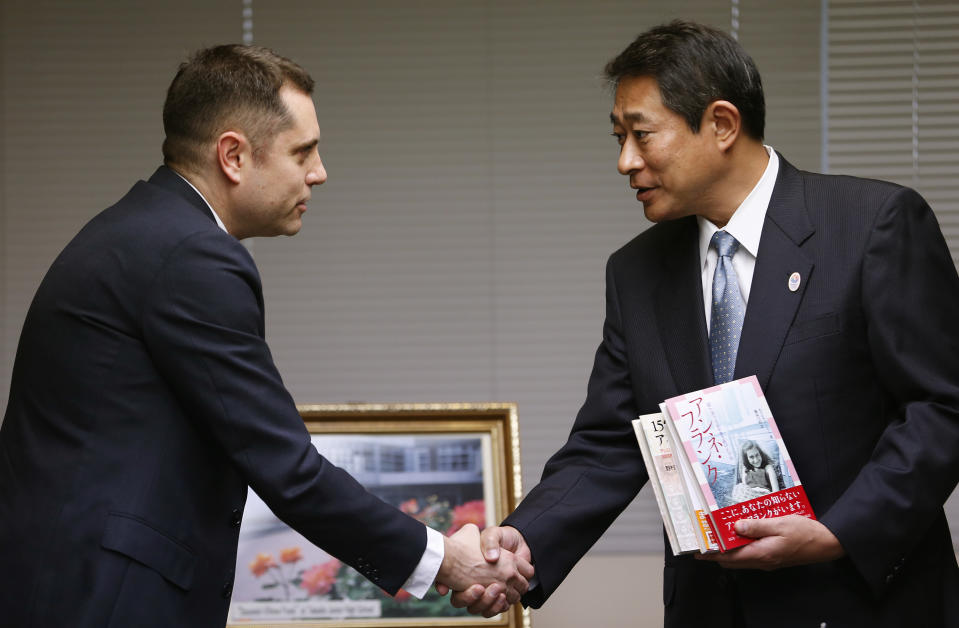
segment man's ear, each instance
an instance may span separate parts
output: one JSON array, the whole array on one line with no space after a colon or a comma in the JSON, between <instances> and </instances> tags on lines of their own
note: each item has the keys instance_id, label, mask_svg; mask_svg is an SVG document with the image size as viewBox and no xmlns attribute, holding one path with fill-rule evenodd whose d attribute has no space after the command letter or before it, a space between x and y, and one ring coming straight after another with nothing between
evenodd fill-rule
<instances>
[{"instance_id":1,"label":"man's ear","mask_svg":"<svg viewBox=\"0 0 959 628\"><path fill-rule=\"evenodd\" d=\"M740 113L737 107L728 101L720 100L710 103L704 113L701 131L705 130L712 133L720 151L725 152L731 148L740 134L742 122Z\"/></svg>"},{"instance_id":2,"label":"man's ear","mask_svg":"<svg viewBox=\"0 0 959 628\"><path fill-rule=\"evenodd\" d=\"M239 183L244 168L248 167L252 159L252 149L248 140L243 134L233 131L226 131L218 137L216 145L218 165L227 178L234 183Z\"/></svg>"}]
</instances>

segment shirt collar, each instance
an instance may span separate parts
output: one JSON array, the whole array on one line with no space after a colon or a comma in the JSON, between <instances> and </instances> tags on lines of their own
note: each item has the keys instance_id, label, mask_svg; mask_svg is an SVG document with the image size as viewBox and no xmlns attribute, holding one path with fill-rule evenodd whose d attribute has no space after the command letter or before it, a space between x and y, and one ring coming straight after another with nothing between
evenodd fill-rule
<instances>
[{"instance_id":1,"label":"shirt collar","mask_svg":"<svg viewBox=\"0 0 959 628\"><path fill-rule=\"evenodd\" d=\"M765 217L779 171L779 159L775 150L769 146L764 146L769 156L767 166L761 178L736 210L724 228L729 233L740 243L740 248L749 252L754 258L757 256L762 229ZM719 229L713 223L701 216L697 216L699 231L699 246L701 263L705 266L711 236Z\"/></svg>"},{"instance_id":2,"label":"shirt collar","mask_svg":"<svg viewBox=\"0 0 959 628\"><path fill-rule=\"evenodd\" d=\"M224 232L228 232L224 224L212 206L198 189L184 176L174 170L173 172L189 185L200 197L211 211L216 223Z\"/></svg>"}]
</instances>

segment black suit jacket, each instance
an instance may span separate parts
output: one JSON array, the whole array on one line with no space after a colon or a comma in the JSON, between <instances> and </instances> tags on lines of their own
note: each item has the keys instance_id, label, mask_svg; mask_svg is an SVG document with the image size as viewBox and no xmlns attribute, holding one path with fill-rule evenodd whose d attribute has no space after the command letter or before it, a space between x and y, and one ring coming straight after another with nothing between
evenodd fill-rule
<instances>
[{"instance_id":1,"label":"black suit jacket","mask_svg":"<svg viewBox=\"0 0 959 628\"><path fill-rule=\"evenodd\" d=\"M848 557L830 563L765 572L727 570L667 552L663 579L666 626L755 626L939 626L959 623L949 606L959 600L959 575L942 507L959 477L959 279L932 211L916 192L889 183L800 172L783 160L765 220L738 353L735 378L757 374L817 517L840 539ZM607 268L607 315L584 406L577 417L567 444L548 461L542 479L505 523L519 528L532 548L540 584L524 600L535 607L542 603L648 480L630 422L640 414L656 411L661 400L712 385L695 217L654 225L611 256ZM803 278L796 293L786 287L793 271Z\"/></svg>"},{"instance_id":2,"label":"black suit jacket","mask_svg":"<svg viewBox=\"0 0 959 628\"><path fill-rule=\"evenodd\" d=\"M43 280L27 314L14 366L9 403L0 436L0 623L14 628L64 626L211 627L224 625L233 582L239 524L249 484L286 523L390 592L396 592L418 563L426 544L425 527L373 496L317 453L264 341L264 314L260 280L252 258L240 243L218 227L203 200L174 172L162 166L148 182L139 181L121 201L92 219L58 257Z\"/></svg>"}]
</instances>

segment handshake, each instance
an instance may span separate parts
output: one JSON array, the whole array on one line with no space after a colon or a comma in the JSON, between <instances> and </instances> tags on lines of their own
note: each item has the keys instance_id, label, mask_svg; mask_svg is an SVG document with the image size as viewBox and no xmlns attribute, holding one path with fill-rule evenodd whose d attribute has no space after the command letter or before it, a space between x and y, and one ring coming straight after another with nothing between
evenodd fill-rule
<instances>
[{"instance_id":1,"label":"handshake","mask_svg":"<svg viewBox=\"0 0 959 628\"><path fill-rule=\"evenodd\" d=\"M442 596L452 590L451 603L456 608L466 608L471 614L489 617L504 612L528 590L530 580L534 574L531 551L519 531L511 527L493 527L485 529L482 534L474 524L468 524L453 535L444 539L445 555L436 578L435 588Z\"/></svg>"}]
</instances>

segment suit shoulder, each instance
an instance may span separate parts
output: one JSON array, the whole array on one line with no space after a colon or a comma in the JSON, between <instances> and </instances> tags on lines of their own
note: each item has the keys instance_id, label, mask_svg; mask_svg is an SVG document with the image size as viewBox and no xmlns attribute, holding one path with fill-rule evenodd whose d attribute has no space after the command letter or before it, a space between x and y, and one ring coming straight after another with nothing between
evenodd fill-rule
<instances>
[{"instance_id":1,"label":"suit shoulder","mask_svg":"<svg viewBox=\"0 0 959 628\"><path fill-rule=\"evenodd\" d=\"M171 232L222 231L213 219L208 208L201 209L179 194L156 184L140 181L114 207L123 207L134 216L145 221L158 223L160 227Z\"/></svg>"},{"instance_id":2,"label":"suit shoulder","mask_svg":"<svg viewBox=\"0 0 959 628\"><path fill-rule=\"evenodd\" d=\"M800 171L803 181L807 201L813 201L812 206L834 206L838 204L849 207L877 210L895 199L911 200L924 202L918 192L900 184L888 181L841 174L825 174Z\"/></svg>"},{"instance_id":3,"label":"suit shoulder","mask_svg":"<svg viewBox=\"0 0 959 628\"><path fill-rule=\"evenodd\" d=\"M99 240L101 244L117 247L132 246L144 253L151 251L162 256L181 245L186 240L200 241L209 240L216 241L218 246L227 249L246 250L238 241L220 228L213 219L207 208L201 209L177 193L149 182L138 181L124 197L92 219L79 234L87 238Z\"/></svg>"},{"instance_id":4,"label":"suit shoulder","mask_svg":"<svg viewBox=\"0 0 959 628\"><path fill-rule=\"evenodd\" d=\"M816 234L809 242L809 251L818 251L822 254L847 259L849 264L858 264L857 259L877 234L900 231L893 225L921 224L937 230L935 217L927 203L915 190L892 182L846 175L823 174L799 171L787 165L773 193L767 216L768 224L778 226L798 242L811 234ZM907 233L901 232L900 237L906 237Z\"/></svg>"},{"instance_id":5,"label":"suit shoulder","mask_svg":"<svg viewBox=\"0 0 959 628\"><path fill-rule=\"evenodd\" d=\"M695 217L688 217L680 219L653 224L614 252L609 256L609 264L615 266L626 264L633 268L635 264L642 264L659 260L670 253L684 238L689 237L690 233L698 233L698 228Z\"/></svg>"},{"instance_id":6,"label":"suit shoulder","mask_svg":"<svg viewBox=\"0 0 959 628\"><path fill-rule=\"evenodd\" d=\"M237 240L217 226L209 214L174 192L141 180L120 200L91 219L59 255L51 268L51 273L78 278L97 275L124 278L137 285L148 285L161 269L178 260L218 259L234 268L242 268L255 275L255 265L248 251Z\"/></svg>"}]
</instances>

